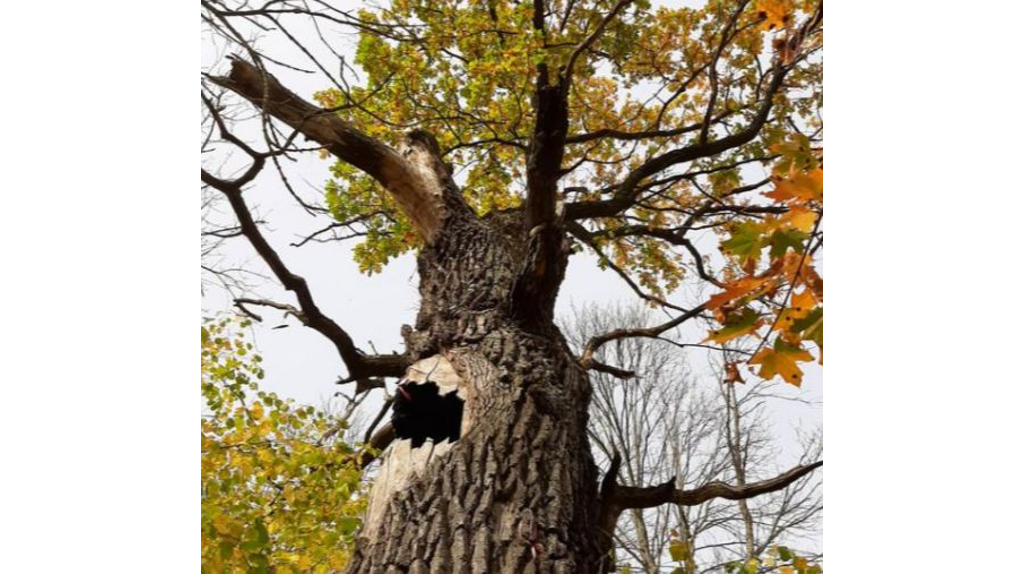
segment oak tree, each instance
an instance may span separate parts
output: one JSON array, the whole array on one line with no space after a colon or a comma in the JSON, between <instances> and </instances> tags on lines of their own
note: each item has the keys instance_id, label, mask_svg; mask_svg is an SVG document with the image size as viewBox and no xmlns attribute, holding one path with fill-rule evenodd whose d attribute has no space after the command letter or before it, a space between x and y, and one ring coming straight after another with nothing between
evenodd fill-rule
<instances>
[{"instance_id":1,"label":"oak tree","mask_svg":"<svg viewBox=\"0 0 1024 574\"><path fill-rule=\"evenodd\" d=\"M808 0L714 0L701 7L652 7L649 2L556 0L463 2L406 1L351 11L323 0L201 1L204 26L234 52L203 79L204 145L221 141L249 160L237 174L203 163L202 185L225 200L238 225L219 234L245 237L295 303L240 297L235 302L249 314L264 306L287 312L332 342L357 393L380 387L388 377L428 385L464 400L458 439L412 449L402 440L387 448L348 572L599 572L613 567L611 534L622 511L669 504L692 505L717 497L735 500L779 490L822 465L806 463L768 480L743 484L709 483L684 490L673 480L658 485L628 486L618 483L619 457L600 470L594 462L587 433L591 370L629 379L634 373L599 360L601 347L620 338L657 337L701 318L716 325L688 343L719 349L742 337L754 344L751 352L725 365L731 385L753 376L801 384L804 363L822 358L823 282L814 265L823 242L822 3ZM354 253L364 271L374 273L399 253L416 252L420 298L415 325L402 327L403 353L370 355L356 346L348 330L320 309L306 280L292 271L258 225L244 192L263 172L275 173L303 208L334 219L312 238L357 237ZM573 254L591 252L645 301L672 316L651 328L617 328L590 338L579 353L572 351L554 321L555 300ZM292 187L281 164L305 152L336 159L321 203L306 202ZM278 80L283 71L307 69L324 76L323 90L303 97ZM282 36L306 60L299 65L262 50L259 35ZM330 47L339 32L359 35L354 60ZM395 440L395 429L385 424L368 442L380 450ZM241 134L243 109L253 113L255 139ZM332 49L327 59L313 43Z\"/></svg>"}]
</instances>

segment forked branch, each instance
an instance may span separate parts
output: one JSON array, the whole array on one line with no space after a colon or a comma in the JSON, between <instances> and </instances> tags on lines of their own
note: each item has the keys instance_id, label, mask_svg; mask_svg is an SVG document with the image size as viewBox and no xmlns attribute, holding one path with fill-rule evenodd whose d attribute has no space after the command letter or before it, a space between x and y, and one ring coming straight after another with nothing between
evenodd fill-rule
<instances>
[{"instance_id":1,"label":"forked branch","mask_svg":"<svg viewBox=\"0 0 1024 574\"><path fill-rule=\"evenodd\" d=\"M203 182L224 194L238 220L241 232L286 289L295 293L299 306L297 310L289 305L282 309L294 313L303 324L317 331L329 339L335 346L349 372L349 381L374 376L401 376L409 361L402 355L390 355L368 356L357 349L350 335L335 322L324 314L315 303L305 279L291 272L260 231L243 197L241 187L237 182L222 180L201 169L201 178ZM260 300L242 300L242 304L257 304L282 307Z\"/></svg>"}]
</instances>

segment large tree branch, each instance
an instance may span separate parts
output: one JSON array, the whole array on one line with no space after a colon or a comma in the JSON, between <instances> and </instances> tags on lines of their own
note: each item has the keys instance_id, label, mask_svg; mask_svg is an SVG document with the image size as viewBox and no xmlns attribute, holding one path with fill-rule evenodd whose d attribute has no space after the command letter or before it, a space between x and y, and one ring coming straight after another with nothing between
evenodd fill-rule
<instances>
[{"instance_id":1,"label":"large tree branch","mask_svg":"<svg viewBox=\"0 0 1024 574\"><path fill-rule=\"evenodd\" d=\"M594 354L601 346L613 340L635 337L658 338L662 333L679 325L688 320L697 316L705 310L706 306L702 304L665 323L647 328L617 329L604 334L591 337L584 348L579 361L580 365L584 368L591 368L594 361Z\"/></svg>"},{"instance_id":2,"label":"large tree branch","mask_svg":"<svg viewBox=\"0 0 1024 574\"><path fill-rule=\"evenodd\" d=\"M578 202L566 205L566 218L572 220L599 217L612 217L633 205L641 189L640 185L642 181L674 165L716 155L753 141L767 122L773 105L774 97L781 87L789 67L777 64L761 104L750 123L741 131L712 141L695 144L667 152L649 159L627 175L623 181L616 187L612 197L606 200L587 202Z\"/></svg>"},{"instance_id":3,"label":"large tree branch","mask_svg":"<svg viewBox=\"0 0 1024 574\"><path fill-rule=\"evenodd\" d=\"M536 87L533 97L533 105L536 118L533 132L528 147L526 173L527 185L523 221L527 239L526 255L512 287L510 298L510 310L513 317L527 328L545 323L544 319L552 317L556 291L563 278L568 254L557 206L558 201L557 184L560 176L568 125L567 86L560 81L550 82L547 63L542 62L537 65ZM543 36L545 3L541 0L534 1L533 25Z\"/></svg>"},{"instance_id":4,"label":"large tree branch","mask_svg":"<svg viewBox=\"0 0 1024 574\"><path fill-rule=\"evenodd\" d=\"M227 199L239 223L240 230L284 287L295 294L299 304L297 317L307 326L327 337L335 346L349 372L349 381L374 376L401 376L409 362L404 355L390 355L368 356L357 349L348 333L321 311L314 301L305 279L291 272L277 253L270 245L257 226L243 197L239 183L219 179L201 169L201 178L204 183L222 192Z\"/></svg>"},{"instance_id":5,"label":"large tree branch","mask_svg":"<svg viewBox=\"0 0 1024 574\"><path fill-rule=\"evenodd\" d=\"M391 194L426 242L432 241L440 227L444 215L443 194L447 173L436 149L424 143L424 138L413 135L407 141L408 148L400 153L381 142L362 133L334 113L307 102L286 88L274 77L258 66L233 56L229 75L225 77L210 77L211 81L238 94L251 102L265 113L285 123L309 139L321 144L331 153L376 179Z\"/></svg>"},{"instance_id":6,"label":"large tree branch","mask_svg":"<svg viewBox=\"0 0 1024 574\"><path fill-rule=\"evenodd\" d=\"M654 487L630 487L617 484L617 476L622 460L620 454L615 451L608 471L600 484L600 503L598 517L599 549L603 555L611 553L615 528L619 517L624 510L650 508L667 504L694 506L715 498L724 498L730 500L742 500L781 490L823 465L823 461L798 466L773 478L739 487L714 480L693 490L680 490L675 487L675 479Z\"/></svg>"},{"instance_id":7,"label":"large tree branch","mask_svg":"<svg viewBox=\"0 0 1024 574\"><path fill-rule=\"evenodd\" d=\"M823 461L818 461L810 464L797 466L784 473L770 479L741 486L736 486L718 481L713 481L691 490L675 489L675 480L653 487L631 487L615 485L613 497L617 506L623 509L632 508L649 508L669 503L687 506L698 505L715 498L723 498L729 500L743 500L783 489L823 465Z\"/></svg>"},{"instance_id":8,"label":"large tree branch","mask_svg":"<svg viewBox=\"0 0 1024 574\"><path fill-rule=\"evenodd\" d=\"M546 63L542 62L537 65L536 90L534 94L535 126L529 145L526 170L527 190L524 208L524 226L528 238L527 255L514 283L511 296L511 314L526 327L545 323L551 317L558 287L563 279L568 256L568 248L563 227L562 213L559 209L558 181L563 173L562 166L569 124L568 103L573 66L578 58L601 34L609 23L631 0L620 0L589 36L577 46L565 66L560 70L556 81L551 81ZM533 26L544 36L545 2L536 0L534 4Z\"/></svg>"}]
</instances>

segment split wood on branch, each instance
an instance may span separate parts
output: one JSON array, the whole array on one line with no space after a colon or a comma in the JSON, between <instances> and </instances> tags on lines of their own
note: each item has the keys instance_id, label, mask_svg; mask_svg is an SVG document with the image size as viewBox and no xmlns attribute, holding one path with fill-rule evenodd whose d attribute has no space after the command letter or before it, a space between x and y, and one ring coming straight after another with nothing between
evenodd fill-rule
<instances>
[{"instance_id":1,"label":"split wood on branch","mask_svg":"<svg viewBox=\"0 0 1024 574\"><path fill-rule=\"evenodd\" d=\"M237 57L231 57L231 71L226 77L210 77L211 81L245 98L265 113L288 125L309 139L323 145L326 150L374 178L392 195L401 209L409 218L426 243L430 243L439 231L444 214L441 205L441 184L435 171L429 168L434 158L424 158L421 146L411 145L408 153L400 153L383 143L361 132L330 110L326 110L307 102L286 88L273 76L254 65Z\"/></svg>"}]
</instances>

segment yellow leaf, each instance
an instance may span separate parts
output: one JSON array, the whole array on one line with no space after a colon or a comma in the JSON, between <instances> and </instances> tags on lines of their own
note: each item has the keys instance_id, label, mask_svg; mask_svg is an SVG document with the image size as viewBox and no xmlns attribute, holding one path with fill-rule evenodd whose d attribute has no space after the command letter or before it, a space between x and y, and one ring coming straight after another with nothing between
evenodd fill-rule
<instances>
[{"instance_id":1,"label":"yellow leaf","mask_svg":"<svg viewBox=\"0 0 1024 574\"><path fill-rule=\"evenodd\" d=\"M788 308L782 311L776 324L773 330L786 330L795 322L806 317L817 305L817 301L812 291L806 288L801 292L793 295L790 300Z\"/></svg>"},{"instance_id":2,"label":"yellow leaf","mask_svg":"<svg viewBox=\"0 0 1024 574\"><path fill-rule=\"evenodd\" d=\"M790 345L780 339L776 341L775 348L765 348L760 351L750 360L750 364L757 364L761 365L758 375L767 380L779 375L788 383L798 387L801 385L803 373L796 362L805 362L813 360L813 356L802 348Z\"/></svg>"},{"instance_id":3,"label":"yellow leaf","mask_svg":"<svg viewBox=\"0 0 1024 574\"><path fill-rule=\"evenodd\" d=\"M781 216L780 222L787 224L800 231L808 234L813 228L817 218L815 213L801 207L794 207L787 213Z\"/></svg>"}]
</instances>

